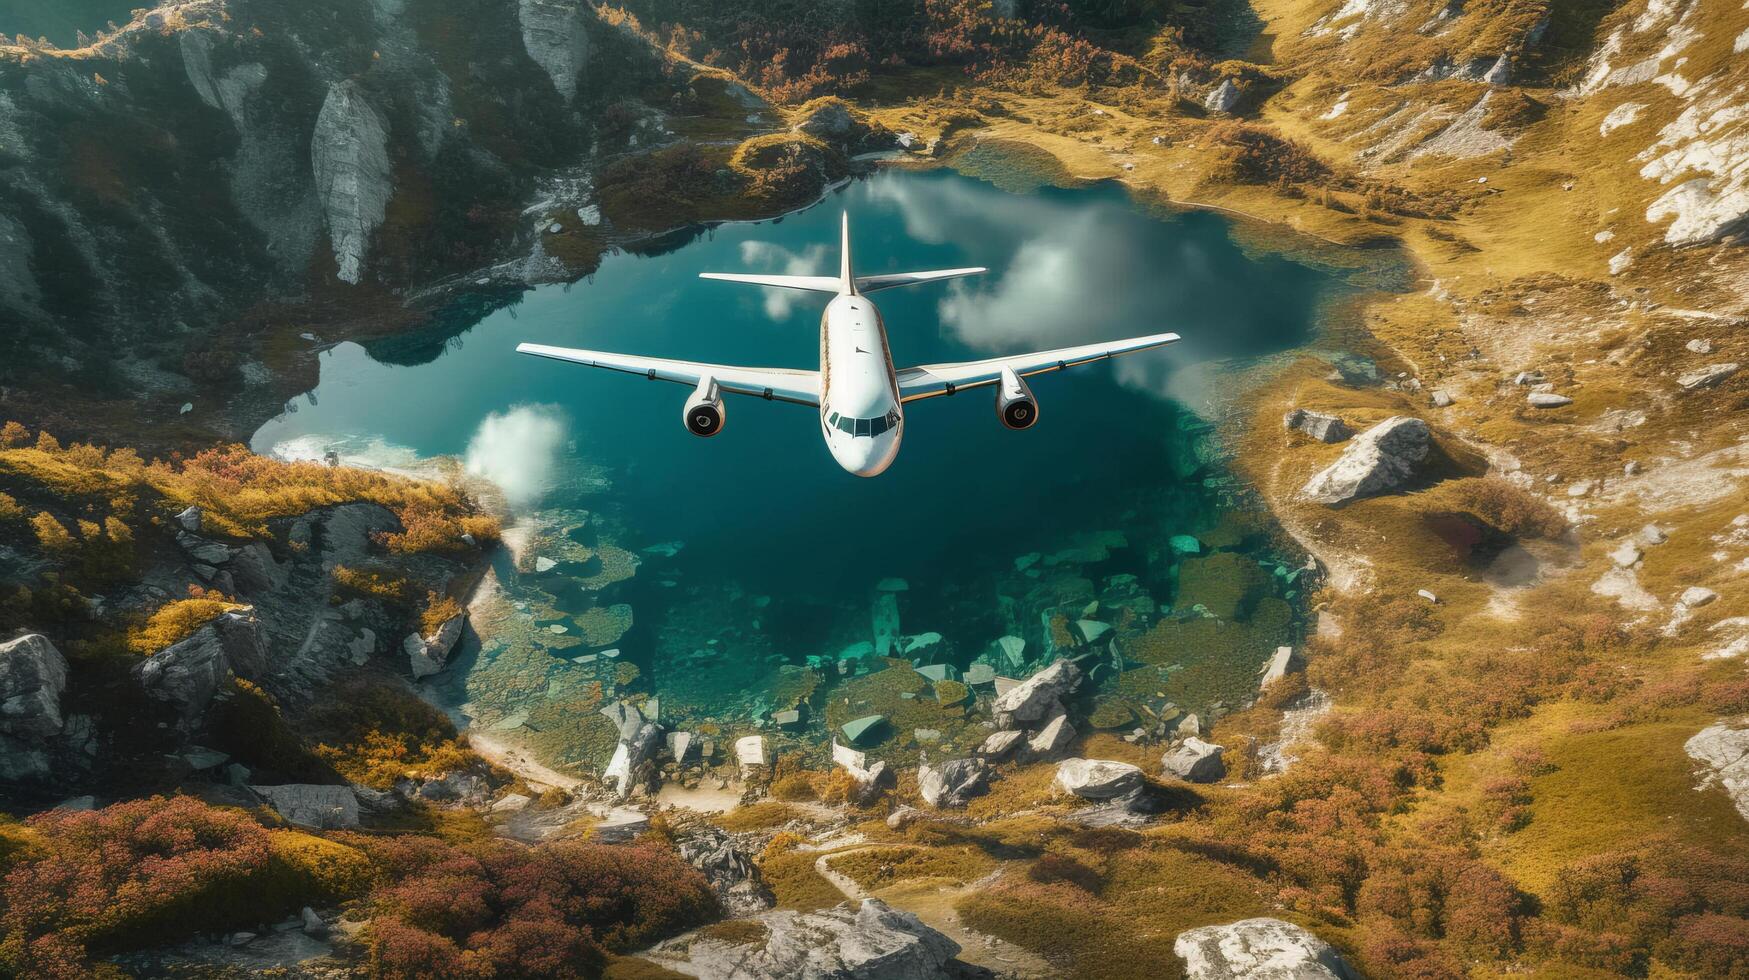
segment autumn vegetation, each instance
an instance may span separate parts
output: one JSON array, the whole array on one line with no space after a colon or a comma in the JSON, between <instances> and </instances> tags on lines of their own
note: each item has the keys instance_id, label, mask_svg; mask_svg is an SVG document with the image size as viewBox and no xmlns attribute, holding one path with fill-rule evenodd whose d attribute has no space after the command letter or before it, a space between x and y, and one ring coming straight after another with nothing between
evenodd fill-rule
<instances>
[{"instance_id":1,"label":"autumn vegetation","mask_svg":"<svg viewBox=\"0 0 1749 980\"><path fill-rule=\"evenodd\" d=\"M532 848L500 840L457 846L432 837L363 838L356 841L392 882L371 895L370 963L374 976L459 978L528 977L584 977L598 974L607 953L634 950L717 917L716 899L704 877L669 850L653 844L605 845L569 841Z\"/></svg>"}]
</instances>

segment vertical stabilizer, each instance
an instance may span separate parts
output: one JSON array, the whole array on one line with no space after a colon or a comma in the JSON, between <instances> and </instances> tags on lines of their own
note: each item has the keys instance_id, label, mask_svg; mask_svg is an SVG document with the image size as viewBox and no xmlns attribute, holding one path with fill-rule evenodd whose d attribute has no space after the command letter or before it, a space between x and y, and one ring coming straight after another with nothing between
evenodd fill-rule
<instances>
[{"instance_id":1,"label":"vertical stabilizer","mask_svg":"<svg viewBox=\"0 0 1749 980\"><path fill-rule=\"evenodd\" d=\"M852 260L848 211L843 211L842 216L841 264L840 289L841 293L847 295L855 295L857 291L856 284L852 269Z\"/></svg>"}]
</instances>

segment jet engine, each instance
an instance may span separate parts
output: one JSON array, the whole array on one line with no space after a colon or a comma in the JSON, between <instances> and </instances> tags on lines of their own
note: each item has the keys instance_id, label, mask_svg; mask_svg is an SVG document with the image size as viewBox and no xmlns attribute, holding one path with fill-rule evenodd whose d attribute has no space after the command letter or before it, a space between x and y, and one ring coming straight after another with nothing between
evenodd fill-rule
<instances>
[{"instance_id":1,"label":"jet engine","mask_svg":"<svg viewBox=\"0 0 1749 980\"><path fill-rule=\"evenodd\" d=\"M707 376L701 379L696 389L686 402L683 417L686 428L695 435L701 437L712 437L721 432L725 421L724 407L719 386L713 378Z\"/></svg>"},{"instance_id":2,"label":"jet engine","mask_svg":"<svg viewBox=\"0 0 1749 980\"><path fill-rule=\"evenodd\" d=\"M1037 401L1026 382L1011 369L1004 367L997 388L996 408L1003 425L1014 430L1028 429L1036 423L1038 416Z\"/></svg>"}]
</instances>

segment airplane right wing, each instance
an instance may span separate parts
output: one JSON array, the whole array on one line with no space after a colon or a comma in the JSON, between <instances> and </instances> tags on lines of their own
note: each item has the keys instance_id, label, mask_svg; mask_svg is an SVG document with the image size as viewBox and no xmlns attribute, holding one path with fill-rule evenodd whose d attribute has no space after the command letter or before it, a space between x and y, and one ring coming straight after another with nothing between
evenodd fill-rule
<instances>
[{"instance_id":1,"label":"airplane right wing","mask_svg":"<svg viewBox=\"0 0 1749 980\"><path fill-rule=\"evenodd\" d=\"M1024 377L1063 369L1103 359L1160 347L1176 342L1181 338L1175 332L1025 354L1004 356L976 361L918 366L897 371L901 401L908 402L951 394L963 389L990 386L999 382L1004 368Z\"/></svg>"},{"instance_id":2,"label":"airplane right wing","mask_svg":"<svg viewBox=\"0 0 1749 980\"><path fill-rule=\"evenodd\" d=\"M523 343L516 348L517 352L666 381L694 386L707 377L714 379L722 391L817 407L820 401L820 372L810 370L773 368L749 368Z\"/></svg>"}]
</instances>

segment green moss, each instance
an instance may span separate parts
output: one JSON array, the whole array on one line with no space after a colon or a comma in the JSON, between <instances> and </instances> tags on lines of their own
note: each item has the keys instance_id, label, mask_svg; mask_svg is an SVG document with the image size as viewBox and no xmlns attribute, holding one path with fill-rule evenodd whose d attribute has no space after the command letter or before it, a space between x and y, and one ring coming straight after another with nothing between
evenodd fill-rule
<instances>
[{"instance_id":1,"label":"green moss","mask_svg":"<svg viewBox=\"0 0 1749 980\"><path fill-rule=\"evenodd\" d=\"M934 847L883 847L854 850L828 859L829 866L835 871L846 875L866 889L877 889L903 880L940 879L964 885L980 878L995 867L995 862L980 849L970 846Z\"/></svg>"},{"instance_id":2,"label":"green moss","mask_svg":"<svg viewBox=\"0 0 1749 980\"><path fill-rule=\"evenodd\" d=\"M804 812L783 802L769 801L740 806L713 817L712 821L725 830L735 833L769 829L782 826L794 820L806 818Z\"/></svg>"},{"instance_id":3,"label":"green moss","mask_svg":"<svg viewBox=\"0 0 1749 980\"><path fill-rule=\"evenodd\" d=\"M846 896L816 871L815 864L820 855L815 852L789 851L763 857L759 863L762 876L772 891L778 907L807 911L832 907L844 901Z\"/></svg>"},{"instance_id":4,"label":"green moss","mask_svg":"<svg viewBox=\"0 0 1749 980\"><path fill-rule=\"evenodd\" d=\"M957 706L966 700L970 692L968 686L957 680L945 679L934 683L933 687L937 702L943 706Z\"/></svg>"},{"instance_id":5,"label":"green moss","mask_svg":"<svg viewBox=\"0 0 1749 980\"><path fill-rule=\"evenodd\" d=\"M695 934L698 938L714 940L735 946L764 945L770 934L769 928L759 920L737 919L710 924L700 929Z\"/></svg>"}]
</instances>

